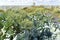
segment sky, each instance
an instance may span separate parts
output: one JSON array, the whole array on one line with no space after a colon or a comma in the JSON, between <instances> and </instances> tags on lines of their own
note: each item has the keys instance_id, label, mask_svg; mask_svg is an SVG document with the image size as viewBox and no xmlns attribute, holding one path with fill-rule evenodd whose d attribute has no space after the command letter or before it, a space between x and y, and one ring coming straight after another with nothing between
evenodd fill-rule
<instances>
[{"instance_id":1,"label":"sky","mask_svg":"<svg viewBox=\"0 0 60 40\"><path fill-rule=\"evenodd\" d=\"M60 0L0 0L0 6L7 5L33 5L33 3L34 1L36 5L60 5Z\"/></svg>"}]
</instances>

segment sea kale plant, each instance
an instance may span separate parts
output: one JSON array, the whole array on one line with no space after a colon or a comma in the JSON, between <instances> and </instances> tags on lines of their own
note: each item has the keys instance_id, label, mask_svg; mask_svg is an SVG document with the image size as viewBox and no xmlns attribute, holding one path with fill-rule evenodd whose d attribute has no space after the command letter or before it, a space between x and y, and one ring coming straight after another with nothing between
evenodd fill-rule
<instances>
[{"instance_id":1,"label":"sea kale plant","mask_svg":"<svg viewBox=\"0 0 60 40\"><path fill-rule=\"evenodd\" d=\"M56 36L55 32L58 28L59 30L59 26L53 22L53 17L52 16L48 16L45 14L40 12L36 12L28 13L26 11L22 10L19 9L19 10L14 9L16 10L11 9L7 9L9 10L6 10L6 12L2 12L2 14L0 11L0 40L7 40L5 39L14 40L55 40Z\"/></svg>"},{"instance_id":2,"label":"sea kale plant","mask_svg":"<svg viewBox=\"0 0 60 40\"><path fill-rule=\"evenodd\" d=\"M55 40L56 37L56 34L53 33L58 29L57 27L60 27L55 24L52 19L52 17L51 16L47 16L48 15L42 14L40 12L37 12L36 14L34 13L34 14L29 16L27 15L28 19L33 22L33 25L31 29L28 28L28 29L24 29L22 34L19 33L19 34L17 34L15 38L16 38L16 40ZM14 40L15 40L15 39Z\"/></svg>"}]
</instances>

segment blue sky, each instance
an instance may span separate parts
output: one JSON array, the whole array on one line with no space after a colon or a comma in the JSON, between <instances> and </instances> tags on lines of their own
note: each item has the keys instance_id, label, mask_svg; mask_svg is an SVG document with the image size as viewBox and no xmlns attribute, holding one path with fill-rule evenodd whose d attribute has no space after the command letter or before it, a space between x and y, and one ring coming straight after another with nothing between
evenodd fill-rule
<instances>
[{"instance_id":1,"label":"blue sky","mask_svg":"<svg viewBox=\"0 0 60 40\"><path fill-rule=\"evenodd\" d=\"M60 5L60 0L0 0L0 6L3 5L33 5L33 1L34 3L35 1L36 5Z\"/></svg>"}]
</instances>

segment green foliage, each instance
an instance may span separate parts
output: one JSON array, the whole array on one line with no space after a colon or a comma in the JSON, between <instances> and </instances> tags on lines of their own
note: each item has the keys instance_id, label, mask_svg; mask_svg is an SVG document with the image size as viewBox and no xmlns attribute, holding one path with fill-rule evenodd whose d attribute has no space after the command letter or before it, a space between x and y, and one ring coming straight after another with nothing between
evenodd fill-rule
<instances>
[{"instance_id":1,"label":"green foliage","mask_svg":"<svg viewBox=\"0 0 60 40\"><path fill-rule=\"evenodd\" d=\"M10 40L14 39L15 36L18 36L16 37L17 39L15 40L39 40L37 39L42 40L44 40L44 36L48 37L49 39L52 35L52 32L48 29L50 28L45 28L45 24L47 24L49 26L51 25L48 23L55 23L53 22L52 21L52 17L50 16L48 16L45 14L47 10L45 12L45 10L42 6L41 8L37 7L39 8L35 8L31 7L34 9L27 9L29 8L25 9L7 9L6 12L1 12L0 15L0 32L1 30L0 35L0 39L3 40L7 38L7 35L9 39L10 37ZM25 32L25 33L24 34L24 32Z\"/></svg>"}]
</instances>

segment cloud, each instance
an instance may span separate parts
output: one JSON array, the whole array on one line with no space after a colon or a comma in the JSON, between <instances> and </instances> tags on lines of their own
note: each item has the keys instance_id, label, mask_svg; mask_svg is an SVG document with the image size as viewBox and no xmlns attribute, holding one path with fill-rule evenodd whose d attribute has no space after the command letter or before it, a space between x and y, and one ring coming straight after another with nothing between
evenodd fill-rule
<instances>
[{"instance_id":1,"label":"cloud","mask_svg":"<svg viewBox=\"0 0 60 40\"><path fill-rule=\"evenodd\" d=\"M0 0L0 5L30 5L34 2L32 0Z\"/></svg>"},{"instance_id":2,"label":"cloud","mask_svg":"<svg viewBox=\"0 0 60 40\"><path fill-rule=\"evenodd\" d=\"M41 1L36 1L36 5L60 5L60 0L55 1L57 0L43 0Z\"/></svg>"},{"instance_id":3,"label":"cloud","mask_svg":"<svg viewBox=\"0 0 60 40\"><path fill-rule=\"evenodd\" d=\"M42 5L40 4L47 5L60 5L60 0L0 0L0 6L3 5L32 5L34 1L36 4L37 5Z\"/></svg>"}]
</instances>

